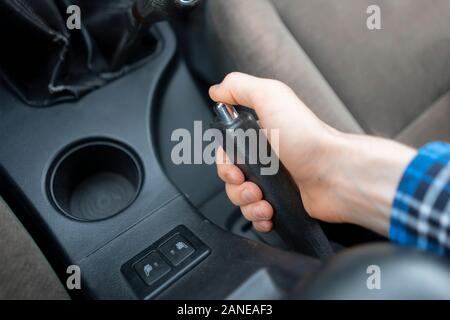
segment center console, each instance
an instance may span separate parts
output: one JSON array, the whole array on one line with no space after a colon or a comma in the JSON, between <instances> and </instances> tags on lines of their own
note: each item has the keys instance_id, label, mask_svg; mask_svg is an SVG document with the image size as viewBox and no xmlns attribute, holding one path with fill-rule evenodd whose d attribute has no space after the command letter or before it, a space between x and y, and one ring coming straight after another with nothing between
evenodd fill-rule
<instances>
[{"instance_id":1,"label":"center console","mask_svg":"<svg viewBox=\"0 0 450 320\"><path fill-rule=\"evenodd\" d=\"M187 73L184 65L176 54L176 39L170 26L163 21L152 28L159 45L144 66L74 102L67 102L45 108L34 108L25 104L4 85L0 86L0 135L1 139L0 166L1 194L29 229L65 282L65 267L77 264L81 270L83 295L95 299L176 299L281 298L309 273L319 265L319 261L294 253L275 249L261 243L242 238L221 229L203 217L167 177L160 160L157 144L170 142L170 136L157 136L161 100L174 84L184 80ZM198 92L182 90L171 95L170 101L182 105ZM48 243L52 249L44 249Z\"/></svg>"}]
</instances>

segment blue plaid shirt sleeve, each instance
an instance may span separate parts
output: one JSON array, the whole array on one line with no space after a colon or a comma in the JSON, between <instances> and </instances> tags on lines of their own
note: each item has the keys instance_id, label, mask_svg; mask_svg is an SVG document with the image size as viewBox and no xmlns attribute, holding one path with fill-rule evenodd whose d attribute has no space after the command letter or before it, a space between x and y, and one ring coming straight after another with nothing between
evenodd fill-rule
<instances>
[{"instance_id":1,"label":"blue plaid shirt sleeve","mask_svg":"<svg viewBox=\"0 0 450 320\"><path fill-rule=\"evenodd\" d=\"M442 142L433 142L420 149L417 155L406 169L398 187L392 207L390 229L390 239L400 245L413 246L423 250L430 251L442 256L450 257L450 145Z\"/></svg>"}]
</instances>

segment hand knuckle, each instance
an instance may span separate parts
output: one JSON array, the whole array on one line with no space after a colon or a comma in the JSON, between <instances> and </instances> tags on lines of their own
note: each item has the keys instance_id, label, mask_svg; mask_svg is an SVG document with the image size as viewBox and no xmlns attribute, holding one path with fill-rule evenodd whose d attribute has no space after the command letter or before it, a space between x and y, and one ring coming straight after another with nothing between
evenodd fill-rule
<instances>
[{"instance_id":1,"label":"hand knuckle","mask_svg":"<svg viewBox=\"0 0 450 320\"><path fill-rule=\"evenodd\" d=\"M228 74L227 74L224 80L224 82L232 82L239 78L240 77L240 73L238 72L232 72Z\"/></svg>"}]
</instances>

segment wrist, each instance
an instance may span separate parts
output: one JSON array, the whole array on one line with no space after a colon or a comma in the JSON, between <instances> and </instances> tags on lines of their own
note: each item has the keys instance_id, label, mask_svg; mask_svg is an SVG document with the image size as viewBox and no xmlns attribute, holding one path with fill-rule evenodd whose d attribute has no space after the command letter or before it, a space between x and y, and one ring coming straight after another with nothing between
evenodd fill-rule
<instances>
[{"instance_id":1,"label":"wrist","mask_svg":"<svg viewBox=\"0 0 450 320\"><path fill-rule=\"evenodd\" d=\"M337 149L335 153L336 164L330 178L329 184L333 186L333 195L329 195L338 216L341 221L362 226L384 235L388 234L392 204L397 190L398 185L405 170L416 154L416 150L401 144L388 140L372 137L338 133L336 141Z\"/></svg>"},{"instance_id":2,"label":"wrist","mask_svg":"<svg viewBox=\"0 0 450 320\"><path fill-rule=\"evenodd\" d=\"M348 136L330 127L326 126L320 139L315 138L314 150L308 154L308 161L301 163L298 172L303 175L294 176L300 187L304 204L309 214L313 217L320 220L333 223L340 223L349 222L347 217L343 214L345 211L344 202L340 195L340 189L344 179L342 177L342 167L348 165L348 155L350 144L348 141Z\"/></svg>"}]
</instances>

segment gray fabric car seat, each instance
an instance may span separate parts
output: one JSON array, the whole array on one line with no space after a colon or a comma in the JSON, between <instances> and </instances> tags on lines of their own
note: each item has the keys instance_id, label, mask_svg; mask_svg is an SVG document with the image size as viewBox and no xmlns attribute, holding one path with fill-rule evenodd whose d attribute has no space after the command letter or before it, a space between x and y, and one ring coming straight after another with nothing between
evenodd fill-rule
<instances>
[{"instance_id":1,"label":"gray fabric car seat","mask_svg":"<svg viewBox=\"0 0 450 320\"><path fill-rule=\"evenodd\" d=\"M236 70L263 77L275 78L287 83L321 119L341 130L358 133L362 132L396 139L416 147L433 140L450 141L450 0L423 1L419 0L247 0L207 0L207 20L212 32L210 44L221 54L216 63L221 64L225 72ZM366 23L368 6L374 4L381 8L381 30L368 30Z\"/></svg>"},{"instance_id":2,"label":"gray fabric car seat","mask_svg":"<svg viewBox=\"0 0 450 320\"><path fill-rule=\"evenodd\" d=\"M4 300L21 299L28 300L69 299L68 295L52 268L23 226L14 215L0 196L0 300Z\"/></svg>"}]
</instances>

